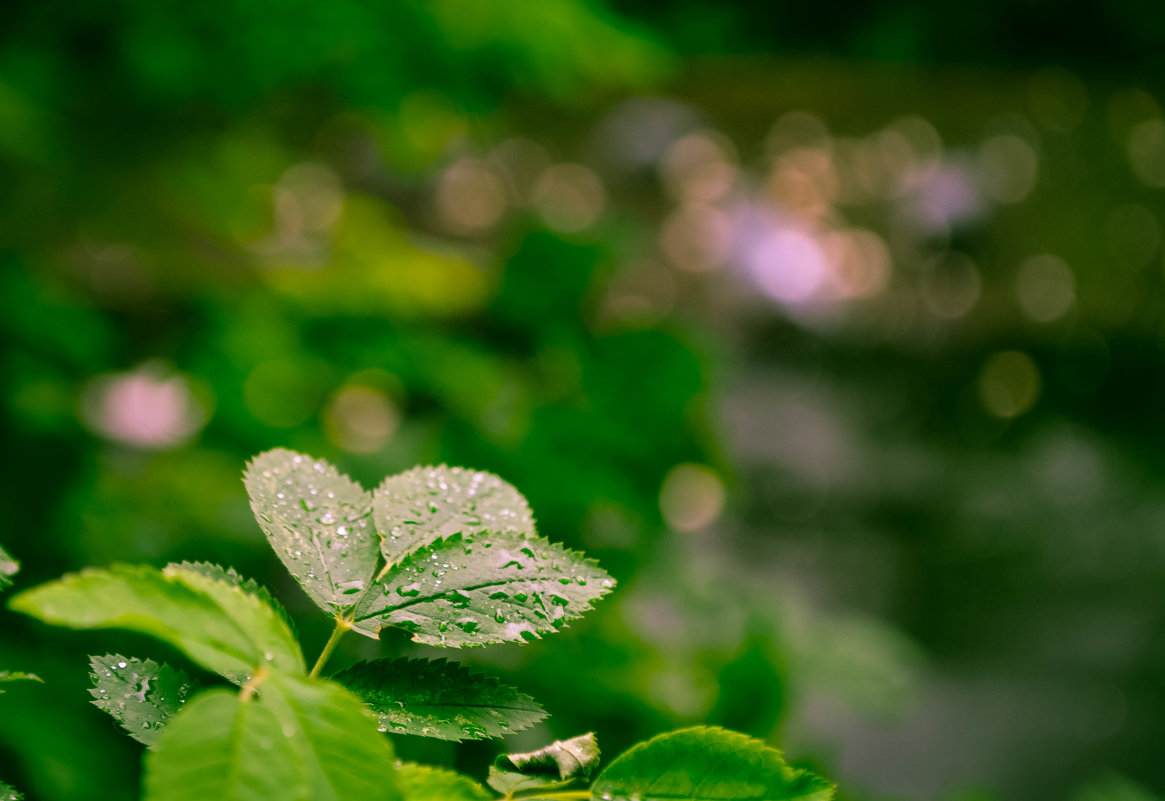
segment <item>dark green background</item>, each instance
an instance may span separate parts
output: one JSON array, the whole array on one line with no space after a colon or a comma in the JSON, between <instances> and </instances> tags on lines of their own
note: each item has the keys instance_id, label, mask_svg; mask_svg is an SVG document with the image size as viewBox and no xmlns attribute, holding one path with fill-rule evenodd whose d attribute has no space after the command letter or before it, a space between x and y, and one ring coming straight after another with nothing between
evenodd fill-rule
<instances>
[{"instance_id":1,"label":"dark green background","mask_svg":"<svg viewBox=\"0 0 1165 801\"><path fill-rule=\"evenodd\" d=\"M568 631L531 645L447 654L493 669L543 702L552 718L502 745L516 751L594 729L607 756L666 728L706 721L760 736L841 783L841 799L1138 801L1165 791L1160 722L1165 712L1165 274L1162 250L1165 126L1156 96L1164 77L1165 15L1146 2L1068 9L1041 2L964 4L882 3L525 2L8 2L0 8L0 438L4 453L1 543L23 562L22 587L92 564L214 559L270 584L298 616L309 655L324 643L328 627L266 549L239 480L247 457L276 446L323 456L367 485L414 464L444 461L497 472L527 494L544 535L588 552L620 580L620 590ZM111 651L178 661L166 648L125 634L60 632L8 613L0 626L0 668L39 672L45 685L12 685L0 699L0 776L36 799L121 799L137 795L140 748L87 700L87 654ZM777 225L819 243L863 229L889 256L882 284L857 298L773 299L745 266ZM714 266L690 270L704 230L674 223L676 142L692 136L732 178L731 189L694 208L733 227L735 244ZM147 442L107 425L113 386L194 404L190 434ZM451 745L400 739L400 753L482 775L496 744ZM1060 258L1074 290L1056 315L1038 311L1060 284L1025 285L1021 265L1040 253ZM387 632L384 643L347 639L336 661L422 650ZM906 190L861 190L858 153L882 154L881 180ZM946 191L969 204L948 226L923 219ZM488 224L457 225L456 213L480 199ZM690 237L672 250L660 243L676 227ZM709 513L701 525L684 525L683 509Z\"/></svg>"}]
</instances>

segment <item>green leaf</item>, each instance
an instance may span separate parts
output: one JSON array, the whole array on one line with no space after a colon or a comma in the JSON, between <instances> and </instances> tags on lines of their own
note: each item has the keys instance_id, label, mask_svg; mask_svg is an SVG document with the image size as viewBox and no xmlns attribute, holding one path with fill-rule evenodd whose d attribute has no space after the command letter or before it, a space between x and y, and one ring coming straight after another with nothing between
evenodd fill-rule
<instances>
[{"instance_id":1,"label":"green leaf","mask_svg":"<svg viewBox=\"0 0 1165 801\"><path fill-rule=\"evenodd\" d=\"M456 647L536 640L541 633L554 631L589 610L592 602L610 591L615 582L592 561L553 543L514 532L490 532L475 536L455 535L417 550L384 577L381 591L366 594L354 610L353 629L374 638L384 626L396 626L412 633L414 641L432 645Z\"/></svg>"},{"instance_id":2,"label":"green leaf","mask_svg":"<svg viewBox=\"0 0 1165 801\"><path fill-rule=\"evenodd\" d=\"M326 462L284 449L277 449L258 455L248 466L243 477L252 509L272 548L313 601L333 617L343 616L371 584L379 563L379 540L372 521L372 496Z\"/></svg>"},{"instance_id":3,"label":"green leaf","mask_svg":"<svg viewBox=\"0 0 1165 801\"><path fill-rule=\"evenodd\" d=\"M592 787L592 795L598 798L665 798L680 801L827 801L834 796L833 783L806 771L794 770L785 763L780 752L767 746L759 740L716 727L697 727L668 733L635 746L612 762L600 775Z\"/></svg>"},{"instance_id":4,"label":"green leaf","mask_svg":"<svg viewBox=\"0 0 1165 801\"><path fill-rule=\"evenodd\" d=\"M151 661L114 655L90 656L91 678L95 687L89 690L95 705L112 716L133 738L150 747L155 745L166 723L184 704L192 686L190 679L182 671Z\"/></svg>"},{"instance_id":5,"label":"green leaf","mask_svg":"<svg viewBox=\"0 0 1165 801\"><path fill-rule=\"evenodd\" d=\"M0 683L4 683L16 681L32 681L42 683L44 681L34 674L21 672L0 671ZM0 690L1 695L5 690Z\"/></svg>"},{"instance_id":6,"label":"green leaf","mask_svg":"<svg viewBox=\"0 0 1165 801\"><path fill-rule=\"evenodd\" d=\"M9 602L10 607L50 623L79 629L120 628L147 634L174 645L200 665L240 684L262 664L301 675L305 670L299 645L283 620L263 600L227 583L176 566L160 571L150 567L118 565L107 570L88 569L17 594Z\"/></svg>"},{"instance_id":7,"label":"green leaf","mask_svg":"<svg viewBox=\"0 0 1165 801\"><path fill-rule=\"evenodd\" d=\"M275 610L294 634L296 630L294 622L281 602L275 598L268 588L253 579L248 579L242 576L233 568L225 568L219 565L207 562L194 562L185 561L178 563L170 563L166 567L191 571L212 579L223 581L261 599Z\"/></svg>"},{"instance_id":8,"label":"green leaf","mask_svg":"<svg viewBox=\"0 0 1165 801\"><path fill-rule=\"evenodd\" d=\"M499 792L507 794L522 790L546 790L568 785L578 780L586 780L598 765L600 754L597 742L593 732L563 741L558 741L534 752L499 755L489 770L488 784Z\"/></svg>"},{"instance_id":9,"label":"green leaf","mask_svg":"<svg viewBox=\"0 0 1165 801\"><path fill-rule=\"evenodd\" d=\"M146 756L145 801L346 801L399 801L393 754L387 739L377 732L375 723L355 697L333 683L272 673L258 674L252 682L259 694L214 689L194 697L165 729L155 749Z\"/></svg>"},{"instance_id":10,"label":"green leaf","mask_svg":"<svg viewBox=\"0 0 1165 801\"><path fill-rule=\"evenodd\" d=\"M24 797L21 793L11 786L0 780L0 801L23 801Z\"/></svg>"},{"instance_id":11,"label":"green leaf","mask_svg":"<svg viewBox=\"0 0 1165 801\"><path fill-rule=\"evenodd\" d=\"M527 728L547 716L533 699L502 683L495 677L472 671L458 664L443 660L397 659L357 663L331 677L358 695L380 719L381 730L453 740L499 737Z\"/></svg>"},{"instance_id":12,"label":"green leaf","mask_svg":"<svg viewBox=\"0 0 1165 801\"><path fill-rule=\"evenodd\" d=\"M403 801L492 801L493 796L481 785L453 771L410 763L406 763L397 768L397 779Z\"/></svg>"},{"instance_id":13,"label":"green leaf","mask_svg":"<svg viewBox=\"0 0 1165 801\"><path fill-rule=\"evenodd\" d=\"M486 531L516 532L534 537L535 527L532 513L525 498L510 484L489 473L442 465L420 467L386 478L374 492L373 510L376 527L383 537L380 548L388 564L392 566L417 549L457 534L467 537Z\"/></svg>"},{"instance_id":14,"label":"green leaf","mask_svg":"<svg viewBox=\"0 0 1165 801\"><path fill-rule=\"evenodd\" d=\"M14 559L0 546L0 592L13 584L11 577L19 571L20 567L19 563Z\"/></svg>"}]
</instances>

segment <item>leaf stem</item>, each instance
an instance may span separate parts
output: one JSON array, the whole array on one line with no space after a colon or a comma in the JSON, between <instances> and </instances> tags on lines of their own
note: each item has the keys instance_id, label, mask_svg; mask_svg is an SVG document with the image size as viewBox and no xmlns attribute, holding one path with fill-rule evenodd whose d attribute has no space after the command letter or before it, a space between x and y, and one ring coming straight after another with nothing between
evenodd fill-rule
<instances>
[{"instance_id":1,"label":"leaf stem","mask_svg":"<svg viewBox=\"0 0 1165 801\"><path fill-rule=\"evenodd\" d=\"M347 620L343 618L337 618L335 627L329 639L325 645L310 673L308 677L317 678L321 670L335 649L339 641L345 633L351 629L351 623Z\"/></svg>"},{"instance_id":2,"label":"leaf stem","mask_svg":"<svg viewBox=\"0 0 1165 801\"><path fill-rule=\"evenodd\" d=\"M530 794L521 796L506 796L517 801L524 801L524 799L536 800L551 799L565 800L572 799L583 801L592 797L590 790L571 790L569 791L556 791Z\"/></svg>"}]
</instances>

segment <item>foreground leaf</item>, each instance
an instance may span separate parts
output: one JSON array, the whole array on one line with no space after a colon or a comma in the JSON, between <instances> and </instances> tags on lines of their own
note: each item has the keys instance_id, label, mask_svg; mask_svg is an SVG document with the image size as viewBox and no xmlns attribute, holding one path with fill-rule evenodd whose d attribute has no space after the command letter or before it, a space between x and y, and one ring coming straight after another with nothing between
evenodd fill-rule
<instances>
[{"instance_id":1,"label":"foreground leaf","mask_svg":"<svg viewBox=\"0 0 1165 801\"><path fill-rule=\"evenodd\" d=\"M490 769L488 782L495 790L507 794L521 790L550 789L565 786L579 780L587 780L598 764L600 752L593 732L563 741L557 741L546 747L533 752L498 755Z\"/></svg>"},{"instance_id":2,"label":"foreground leaf","mask_svg":"<svg viewBox=\"0 0 1165 801\"><path fill-rule=\"evenodd\" d=\"M298 643L279 615L260 599L226 583L175 566L162 571L150 567L120 565L107 570L89 569L19 593L10 600L10 607L50 623L79 629L120 628L147 634L174 645L200 665L239 683L263 664L294 674L306 672Z\"/></svg>"},{"instance_id":3,"label":"foreground leaf","mask_svg":"<svg viewBox=\"0 0 1165 801\"><path fill-rule=\"evenodd\" d=\"M496 738L527 728L547 716L533 699L502 683L495 677L475 672L460 665L443 660L397 659L358 663L336 674L333 679L353 691L379 718L382 730L451 740Z\"/></svg>"},{"instance_id":4,"label":"foreground leaf","mask_svg":"<svg viewBox=\"0 0 1165 801\"><path fill-rule=\"evenodd\" d=\"M484 787L468 778L450 770L407 763L400 766L397 771L397 780L403 801L492 801L493 797Z\"/></svg>"},{"instance_id":5,"label":"foreground leaf","mask_svg":"<svg viewBox=\"0 0 1165 801\"><path fill-rule=\"evenodd\" d=\"M11 577L19 571L20 567L19 563L14 559L0 546L0 592L13 584Z\"/></svg>"},{"instance_id":6,"label":"foreground leaf","mask_svg":"<svg viewBox=\"0 0 1165 801\"><path fill-rule=\"evenodd\" d=\"M372 496L325 461L282 449L262 453L250 463L243 477L254 514L274 551L315 603L335 618L343 616L371 584L379 562L379 539L372 525Z\"/></svg>"},{"instance_id":7,"label":"foreground leaf","mask_svg":"<svg viewBox=\"0 0 1165 801\"><path fill-rule=\"evenodd\" d=\"M415 551L401 564L391 569L383 579L381 591L365 595L354 610L353 629L375 638L384 626L396 626L412 633L414 642L453 647L530 641L555 630L589 610L591 603L610 591L615 582L592 561L549 541L529 538L517 532L490 532L476 536L455 535Z\"/></svg>"},{"instance_id":8,"label":"foreground leaf","mask_svg":"<svg viewBox=\"0 0 1165 801\"><path fill-rule=\"evenodd\" d=\"M0 671L0 683L5 683L17 681L31 681L41 683L44 681L36 675L30 673L20 672ZM0 689L0 695L5 691Z\"/></svg>"},{"instance_id":9,"label":"foreground leaf","mask_svg":"<svg viewBox=\"0 0 1165 801\"><path fill-rule=\"evenodd\" d=\"M489 473L442 465L420 467L386 478L373 494L373 505L376 527L382 536L381 551L390 567L416 550L456 534L469 538L484 531L515 532L534 537L535 527L532 513L525 498L510 484Z\"/></svg>"},{"instance_id":10,"label":"foreground leaf","mask_svg":"<svg viewBox=\"0 0 1165 801\"><path fill-rule=\"evenodd\" d=\"M95 705L112 716L135 740L152 747L157 741L166 723L184 704L192 686L190 679L182 671L151 661L114 655L90 656L91 678L95 687L89 690Z\"/></svg>"},{"instance_id":11,"label":"foreground leaf","mask_svg":"<svg viewBox=\"0 0 1165 801\"><path fill-rule=\"evenodd\" d=\"M267 587L252 579L248 579L239 574L234 568L225 568L219 565L207 562L194 562L185 561L178 563L170 563L166 568L175 568L197 573L209 578L225 582L259 598L272 608L283 620L294 634L296 630L294 622L283 605L270 591Z\"/></svg>"},{"instance_id":12,"label":"foreground leaf","mask_svg":"<svg viewBox=\"0 0 1165 801\"><path fill-rule=\"evenodd\" d=\"M24 797L21 793L11 786L0 780L0 801L23 801Z\"/></svg>"},{"instance_id":13,"label":"foreground leaf","mask_svg":"<svg viewBox=\"0 0 1165 801\"><path fill-rule=\"evenodd\" d=\"M259 694L254 696L215 689L196 696L165 728L155 751L149 753L146 764L145 801L347 801L399 801L391 747L355 697L332 683L274 674L255 678Z\"/></svg>"},{"instance_id":14,"label":"foreground leaf","mask_svg":"<svg viewBox=\"0 0 1165 801\"><path fill-rule=\"evenodd\" d=\"M834 796L833 783L806 771L794 770L785 763L779 751L768 747L762 741L716 727L697 727L665 734L635 746L612 762L600 775L591 789L595 797L634 798L665 798L677 801L826 801Z\"/></svg>"}]
</instances>

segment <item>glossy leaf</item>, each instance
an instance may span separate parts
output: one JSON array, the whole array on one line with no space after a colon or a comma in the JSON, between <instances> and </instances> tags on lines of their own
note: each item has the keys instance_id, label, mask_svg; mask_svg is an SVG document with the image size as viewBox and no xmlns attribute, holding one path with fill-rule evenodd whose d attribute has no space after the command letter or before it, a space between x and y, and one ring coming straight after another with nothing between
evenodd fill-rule
<instances>
[{"instance_id":1,"label":"glossy leaf","mask_svg":"<svg viewBox=\"0 0 1165 801\"><path fill-rule=\"evenodd\" d=\"M91 678L95 687L89 690L95 705L110 714L135 739L148 746L154 746L168 721L184 704L192 686L190 679L182 671L151 661L114 655L90 656Z\"/></svg>"},{"instance_id":2,"label":"glossy leaf","mask_svg":"<svg viewBox=\"0 0 1165 801\"><path fill-rule=\"evenodd\" d=\"M635 746L612 762L600 775L592 787L592 795L601 798L665 798L677 801L826 801L834 796L834 786L830 782L807 771L794 770L785 763L780 752L767 746L759 740L716 727L697 727L668 733Z\"/></svg>"},{"instance_id":3,"label":"glossy leaf","mask_svg":"<svg viewBox=\"0 0 1165 801\"><path fill-rule=\"evenodd\" d=\"M15 575L20 569L19 563L0 546L0 592L13 584L11 577Z\"/></svg>"},{"instance_id":4,"label":"glossy leaf","mask_svg":"<svg viewBox=\"0 0 1165 801\"><path fill-rule=\"evenodd\" d=\"M398 659L361 662L336 674L333 679L353 691L379 717L381 729L389 732L427 736L448 740L479 739L502 736L527 728L547 716L533 699L502 683L495 677L479 673L445 660Z\"/></svg>"},{"instance_id":5,"label":"glossy leaf","mask_svg":"<svg viewBox=\"0 0 1165 801\"><path fill-rule=\"evenodd\" d=\"M279 448L259 455L248 466L244 478L252 509L272 548L313 601L329 614L338 617L344 615L371 584L379 563L379 540L372 522L372 496L325 461Z\"/></svg>"},{"instance_id":6,"label":"glossy leaf","mask_svg":"<svg viewBox=\"0 0 1165 801\"><path fill-rule=\"evenodd\" d=\"M485 531L514 532L533 537L535 533L534 518L526 500L511 484L489 473L441 465L420 467L385 479L373 494L374 520L382 537L381 550L389 566L394 565L416 550L456 534L471 537Z\"/></svg>"},{"instance_id":7,"label":"glossy leaf","mask_svg":"<svg viewBox=\"0 0 1165 801\"><path fill-rule=\"evenodd\" d=\"M403 801L492 801L493 795L478 783L454 771L410 763L406 763L397 768L397 780Z\"/></svg>"},{"instance_id":8,"label":"glossy leaf","mask_svg":"<svg viewBox=\"0 0 1165 801\"><path fill-rule=\"evenodd\" d=\"M173 565L162 572L150 567L120 565L107 570L89 569L19 593L11 599L9 607L51 623L79 629L121 628L154 636L179 648L195 662L238 683L263 664L294 674L306 672L298 643L280 616L259 598L227 583Z\"/></svg>"},{"instance_id":9,"label":"glossy leaf","mask_svg":"<svg viewBox=\"0 0 1165 801\"><path fill-rule=\"evenodd\" d=\"M591 603L607 593L615 582L592 561L549 541L527 538L518 532L491 532L471 537L458 534L415 551L383 579L380 591L367 594L354 611L353 629L375 638L383 626L396 626L411 632L416 643L456 647L528 641L555 630L589 610Z\"/></svg>"},{"instance_id":10,"label":"glossy leaf","mask_svg":"<svg viewBox=\"0 0 1165 801\"><path fill-rule=\"evenodd\" d=\"M19 681L31 681L39 683L44 681L34 674L21 672L0 671L0 683L5 683ZM5 691L0 688L0 695Z\"/></svg>"},{"instance_id":11,"label":"glossy leaf","mask_svg":"<svg viewBox=\"0 0 1165 801\"><path fill-rule=\"evenodd\" d=\"M598 764L600 753L595 735L588 733L568 740L559 741L533 752L498 755L490 769L488 782L495 790L506 794L522 790L549 789L561 787L589 778Z\"/></svg>"},{"instance_id":12,"label":"glossy leaf","mask_svg":"<svg viewBox=\"0 0 1165 801\"><path fill-rule=\"evenodd\" d=\"M356 698L333 683L274 674L256 676L257 696L213 689L192 699L164 730L155 750L146 758L145 801L269 801L345 801L399 801L391 747Z\"/></svg>"}]
</instances>

